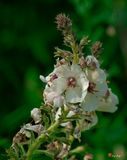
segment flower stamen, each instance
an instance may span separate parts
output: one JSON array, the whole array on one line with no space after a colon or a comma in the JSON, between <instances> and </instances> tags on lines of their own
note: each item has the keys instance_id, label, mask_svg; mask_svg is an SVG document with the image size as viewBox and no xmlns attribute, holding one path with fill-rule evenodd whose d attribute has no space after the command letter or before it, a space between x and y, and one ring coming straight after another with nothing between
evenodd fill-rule
<instances>
[{"instance_id":1,"label":"flower stamen","mask_svg":"<svg viewBox=\"0 0 127 160\"><path fill-rule=\"evenodd\" d=\"M95 90L96 84L92 82L89 82L88 92L92 93L93 95L96 91L97 93L97 90Z\"/></svg>"},{"instance_id":2,"label":"flower stamen","mask_svg":"<svg viewBox=\"0 0 127 160\"><path fill-rule=\"evenodd\" d=\"M67 81L67 84L68 86L73 88L76 87L76 79L73 77L69 77Z\"/></svg>"},{"instance_id":3,"label":"flower stamen","mask_svg":"<svg viewBox=\"0 0 127 160\"><path fill-rule=\"evenodd\" d=\"M59 77L55 74L53 74L50 79L51 82Z\"/></svg>"}]
</instances>

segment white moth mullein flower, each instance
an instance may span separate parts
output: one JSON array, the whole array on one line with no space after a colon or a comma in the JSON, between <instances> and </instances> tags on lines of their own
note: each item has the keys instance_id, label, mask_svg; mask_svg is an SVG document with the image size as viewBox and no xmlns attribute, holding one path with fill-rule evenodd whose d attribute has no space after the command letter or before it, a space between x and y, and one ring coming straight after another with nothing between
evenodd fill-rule
<instances>
[{"instance_id":1,"label":"white moth mullein flower","mask_svg":"<svg viewBox=\"0 0 127 160\"><path fill-rule=\"evenodd\" d=\"M92 112L90 111L95 111L98 107L102 98L103 97L104 97L108 89L108 88L106 80L106 75L104 71L102 69L98 68L99 67L99 63L97 68L93 69L89 68L87 68L85 70L86 75L89 81L89 85L87 94L85 98L84 99L84 100L81 105L84 110L87 111Z\"/></svg>"},{"instance_id":2,"label":"white moth mullein flower","mask_svg":"<svg viewBox=\"0 0 127 160\"><path fill-rule=\"evenodd\" d=\"M31 112L31 116L33 119L35 123L36 124L41 122L42 118L41 110L38 108L34 108Z\"/></svg>"},{"instance_id":3,"label":"white moth mullein flower","mask_svg":"<svg viewBox=\"0 0 127 160\"><path fill-rule=\"evenodd\" d=\"M51 82L51 84L50 86L46 86L46 90L45 88L44 92L45 97L48 101L48 98L52 91L58 96L64 95L65 101L68 103L79 103L83 101L87 93L87 90L89 83L84 72L82 70L79 65L73 64L70 66L66 65L62 65L56 68L55 68L54 72L56 76L55 75L56 79L55 77ZM47 91L48 89L48 93ZM46 91L46 95L45 93Z\"/></svg>"},{"instance_id":4,"label":"white moth mullein flower","mask_svg":"<svg viewBox=\"0 0 127 160\"><path fill-rule=\"evenodd\" d=\"M106 74L103 70L99 68L99 63L95 58L89 57L89 66L91 62L92 64L91 60L95 62L95 66L97 66L93 69L92 69L88 67L85 70L86 75L89 81L89 85L87 94L84 100L81 104L81 105L84 110L89 112L94 111L112 112L115 112L117 109L118 99L116 95L112 93L110 89L108 87L106 79Z\"/></svg>"}]
</instances>

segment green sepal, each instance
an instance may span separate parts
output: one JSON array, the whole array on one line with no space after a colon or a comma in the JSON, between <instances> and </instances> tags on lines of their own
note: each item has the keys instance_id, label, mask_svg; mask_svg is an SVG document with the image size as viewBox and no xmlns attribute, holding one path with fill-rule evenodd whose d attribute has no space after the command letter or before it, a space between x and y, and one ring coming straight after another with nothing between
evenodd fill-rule
<instances>
[{"instance_id":1,"label":"green sepal","mask_svg":"<svg viewBox=\"0 0 127 160\"><path fill-rule=\"evenodd\" d=\"M50 121L47 115L44 113L42 117L45 128L48 128L50 125Z\"/></svg>"}]
</instances>

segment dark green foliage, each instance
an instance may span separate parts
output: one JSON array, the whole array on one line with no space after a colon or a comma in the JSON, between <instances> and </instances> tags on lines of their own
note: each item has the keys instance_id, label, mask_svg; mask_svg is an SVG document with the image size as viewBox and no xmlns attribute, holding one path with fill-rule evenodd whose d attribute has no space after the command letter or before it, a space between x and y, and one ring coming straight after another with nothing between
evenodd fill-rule
<instances>
[{"instance_id":1,"label":"dark green foliage","mask_svg":"<svg viewBox=\"0 0 127 160\"><path fill-rule=\"evenodd\" d=\"M114 1L110 0L68 0L64 1L56 0L36 0L17 1L1 0L0 5L0 82L0 94L1 98L0 105L1 110L0 113L0 160L6 160L5 151L11 143L13 137L23 124L29 121L30 114L30 110L35 107L39 107L43 98L42 93L44 86L39 79L39 74L47 75L52 70L54 63L53 52L55 51L54 47L61 46L62 40L58 34L54 21L55 16L59 13L62 12L68 13L73 21L74 29L78 36L77 40L85 35L89 35L93 42L97 40L103 42L103 50L99 59L102 61L102 67L106 69L109 77L110 85L114 93L118 95L120 101L118 110L115 114L103 113L99 113L99 124L88 132L82 134L81 145L88 144L90 148L88 152L90 152L94 154L96 160L108 159L108 153L116 154L114 149L119 149L120 153L116 152L119 154L125 150L127 145L127 139L126 135L127 131L126 123L127 117L127 103L126 99L127 95L127 0L118 0ZM75 141L74 146L80 143ZM83 158L82 153L79 157ZM42 156L41 159L47 159ZM85 54L89 54L89 51Z\"/></svg>"}]
</instances>

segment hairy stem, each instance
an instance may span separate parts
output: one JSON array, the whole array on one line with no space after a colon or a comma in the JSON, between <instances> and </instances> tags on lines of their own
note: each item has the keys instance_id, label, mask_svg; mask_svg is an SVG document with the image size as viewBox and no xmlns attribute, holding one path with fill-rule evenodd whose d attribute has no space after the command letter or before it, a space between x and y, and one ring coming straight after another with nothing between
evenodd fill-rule
<instances>
[{"instance_id":1,"label":"hairy stem","mask_svg":"<svg viewBox=\"0 0 127 160\"><path fill-rule=\"evenodd\" d=\"M26 160L31 160L32 155L35 150L39 148L42 143L47 139L47 135L49 138L50 136L59 125L60 123L60 121L58 120L47 129L46 133L42 133L29 148L27 153L27 157Z\"/></svg>"},{"instance_id":2,"label":"hairy stem","mask_svg":"<svg viewBox=\"0 0 127 160\"><path fill-rule=\"evenodd\" d=\"M77 64L79 60L78 53L78 49L76 44L74 43L72 46L73 58L73 63L76 64Z\"/></svg>"}]
</instances>

